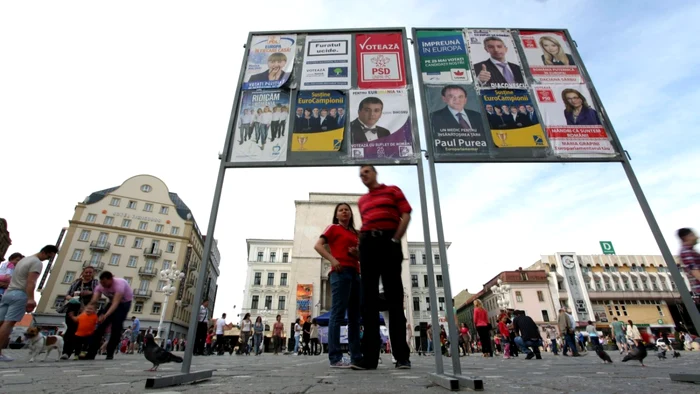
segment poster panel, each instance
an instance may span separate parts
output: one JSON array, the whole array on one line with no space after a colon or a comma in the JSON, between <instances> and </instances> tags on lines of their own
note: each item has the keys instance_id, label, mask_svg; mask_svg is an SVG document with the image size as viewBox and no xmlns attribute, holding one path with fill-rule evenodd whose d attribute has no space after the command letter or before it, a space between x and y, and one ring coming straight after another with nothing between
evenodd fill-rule
<instances>
[{"instance_id":1,"label":"poster panel","mask_svg":"<svg viewBox=\"0 0 700 394\"><path fill-rule=\"evenodd\" d=\"M376 89L399 88L406 86L406 76L403 43L403 35L399 33L360 33L355 36L358 73L357 87L361 89Z\"/></svg>"},{"instance_id":2,"label":"poster panel","mask_svg":"<svg viewBox=\"0 0 700 394\"><path fill-rule=\"evenodd\" d=\"M350 110L354 118L350 124L351 142L351 157L357 160L390 158L407 159L413 156L413 140L408 95L407 89L397 89L393 90L350 90Z\"/></svg>"},{"instance_id":3,"label":"poster panel","mask_svg":"<svg viewBox=\"0 0 700 394\"><path fill-rule=\"evenodd\" d=\"M277 90L264 90L262 91L246 91L242 92L234 135L231 162L285 162L287 153L287 132L289 128L289 92Z\"/></svg>"},{"instance_id":4,"label":"poster panel","mask_svg":"<svg viewBox=\"0 0 700 394\"><path fill-rule=\"evenodd\" d=\"M290 76L293 68L296 51L296 44L297 38L296 34L253 36L251 40L242 90L269 89L276 89L281 87L286 83Z\"/></svg>"},{"instance_id":5,"label":"poster panel","mask_svg":"<svg viewBox=\"0 0 700 394\"><path fill-rule=\"evenodd\" d=\"M346 108L347 104L345 94L339 91L300 91L297 97L296 113L294 119L293 137L291 143L292 151L338 151L342 145L346 121Z\"/></svg>"},{"instance_id":6,"label":"poster panel","mask_svg":"<svg viewBox=\"0 0 700 394\"><path fill-rule=\"evenodd\" d=\"M574 84L583 83L583 80L572 54L571 48L563 32L520 31L519 34L523 49L523 53L529 65L530 73L537 83L544 83L551 84L555 83Z\"/></svg>"},{"instance_id":7,"label":"poster panel","mask_svg":"<svg viewBox=\"0 0 700 394\"><path fill-rule=\"evenodd\" d=\"M556 155L572 157L598 157L602 155L615 155L615 151L597 112L590 93L585 85L544 85L534 87L536 98L549 140Z\"/></svg>"},{"instance_id":8,"label":"poster panel","mask_svg":"<svg viewBox=\"0 0 700 394\"><path fill-rule=\"evenodd\" d=\"M480 103L473 86L464 84L454 84L445 86L433 85L425 85L426 104L428 108L431 132L431 138L426 142L433 145L433 150L436 156L455 156L479 154L487 154L489 150L489 144L486 136L488 131L482 120L480 112Z\"/></svg>"},{"instance_id":9,"label":"poster panel","mask_svg":"<svg viewBox=\"0 0 700 394\"><path fill-rule=\"evenodd\" d=\"M500 148L512 147L548 147L547 142L532 100L527 90L521 89L495 89L495 90L481 90L481 98L491 131L491 135L495 145Z\"/></svg>"},{"instance_id":10,"label":"poster panel","mask_svg":"<svg viewBox=\"0 0 700 394\"><path fill-rule=\"evenodd\" d=\"M313 284L297 284L296 297L296 314L298 318L300 318L302 323L306 322L311 315L311 310L313 290Z\"/></svg>"},{"instance_id":11,"label":"poster panel","mask_svg":"<svg viewBox=\"0 0 700 394\"><path fill-rule=\"evenodd\" d=\"M520 59L510 31L506 29L467 29L469 53L476 84L481 88L518 89L526 88Z\"/></svg>"},{"instance_id":12,"label":"poster panel","mask_svg":"<svg viewBox=\"0 0 700 394\"><path fill-rule=\"evenodd\" d=\"M327 90L334 89L345 90L350 89L351 61L351 35L323 35L319 36L311 35L306 37L302 70L300 90Z\"/></svg>"},{"instance_id":13,"label":"poster panel","mask_svg":"<svg viewBox=\"0 0 700 394\"><path fill-rule=\"evenodd\" d=\"M464 35L463 31L435 31L423 30L416 32L417 43L419 52L419 66L423 76L423 81L433 84L446 83L472 83L472 78Z\"/></svg>"}]
</instances>

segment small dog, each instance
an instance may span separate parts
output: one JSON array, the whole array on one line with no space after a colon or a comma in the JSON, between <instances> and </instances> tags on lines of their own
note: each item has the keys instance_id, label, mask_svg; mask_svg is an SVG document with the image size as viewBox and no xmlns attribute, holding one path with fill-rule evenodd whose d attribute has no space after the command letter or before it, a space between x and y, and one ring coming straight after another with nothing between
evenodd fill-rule
<instances>
[{"instance_id":1,"label":"small dog","mask_svg":"<svg viewBox=\"0 0 700 394\"><path fill-rule=\"evenodd\" d=\"M61 336L55 335L43 336L37 327L31 327L26 330L25 336L27 340L26 345L29 349L29 358L28 362L34 362L34 358L43 351L47 353L42 361L46 360L51 350L56 349L57 353L56 361L59 361L64 345L64 341Z\"/></svg>"}]
</instances>

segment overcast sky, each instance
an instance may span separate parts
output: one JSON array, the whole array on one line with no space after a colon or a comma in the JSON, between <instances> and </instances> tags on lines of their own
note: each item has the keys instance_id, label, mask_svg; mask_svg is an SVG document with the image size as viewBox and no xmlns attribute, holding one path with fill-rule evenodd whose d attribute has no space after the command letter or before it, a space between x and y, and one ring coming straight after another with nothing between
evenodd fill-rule
<instances>
[{"instance_id":1,"label":"overcast sky","mask_svg":"<svg viewBox=\"0 0 700 394\"><path fill-rule=\"evenodd\" d=\"M217 153L222 149L248 31L256 31L370 27L568 27L631 161L672 251L679 249L673 231L679 227L696 225L700 211L700 150L697 145L700 54L696 28L700 7L697 1L673 1L673 8L659 1L489 1L457 3L437 0L267 1L263 5L253 2L213 2L144 1L0 2L0 150L2 154L0 217L7 218L13 242L9 252L35 253L44 244L53 243L74 212L74 205L94 191L116 186L131 176L144 173L159 177L189 205L202 231L207 228L218 165ZM659 254L657 247L620 164L444 164L437 167L446 240L453 242L448 256L454 293L466 288L475 293L498 272L532 265L541 255L569 251L585 254L600 253L599 240L612 241L618 254ZM241 170L228 170L216 230L222 257L215 314L240 310L246 265L245 238L292 238L294 222L294 200L307 199L309 192L364 192L355 168ZM423 240L416 167L380 168L380 181L401 186L416 210L408 234L411 241ZM431 237L436 240L435 226L431 219Z\"/></svg>"}]
</instances>

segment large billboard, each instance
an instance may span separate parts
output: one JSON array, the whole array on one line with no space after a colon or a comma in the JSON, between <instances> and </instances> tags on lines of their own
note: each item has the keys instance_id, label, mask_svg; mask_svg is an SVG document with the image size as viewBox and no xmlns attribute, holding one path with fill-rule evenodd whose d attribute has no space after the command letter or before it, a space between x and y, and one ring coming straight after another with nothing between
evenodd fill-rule
<instances>
[{"instance_id":1,"label":"large billboard","mask_svg":"<svg viewBox=\"0 0 700 394\"><path fill-rule=\"evenodd\" d=\"M300 318L303 324L311 315L312 311L313 284L297 284L296 295L296 317Z\"/></svg>"}]
</instances>

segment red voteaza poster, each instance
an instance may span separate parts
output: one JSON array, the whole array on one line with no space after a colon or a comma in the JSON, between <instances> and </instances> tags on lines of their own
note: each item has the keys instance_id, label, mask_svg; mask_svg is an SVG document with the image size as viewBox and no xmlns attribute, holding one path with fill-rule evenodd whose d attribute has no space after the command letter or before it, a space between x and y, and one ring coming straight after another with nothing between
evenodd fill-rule
<instances>
[{"instance_id":1,"label":"red voteaza poster","mask_svg":"<svg viewBox=\"0 0 700 394\"><path fill-rule=\"evenodd\" d=\"M357 34L355 38L358 75L357 85L359 89L378 89L406 87L406 77L402 33L372 33L370 34Z\"/></svg>"}]
</instances>

